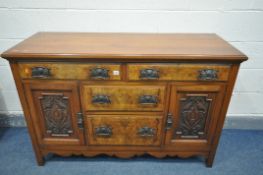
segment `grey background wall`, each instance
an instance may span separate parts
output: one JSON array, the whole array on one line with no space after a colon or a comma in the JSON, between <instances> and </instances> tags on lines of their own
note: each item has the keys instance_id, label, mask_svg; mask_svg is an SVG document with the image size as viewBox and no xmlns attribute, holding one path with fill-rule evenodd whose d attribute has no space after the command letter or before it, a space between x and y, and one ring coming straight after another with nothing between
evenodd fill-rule
<instances>
[{"instance_id":1,"label":"grey background wall","mask_svg":"<svg viewBox=\"0 0 263 175\"><path fill-rule=\"evenodd\" d=\"M159 0L61 0L0 0L0 52L19 42L29 36L39 31L109 32L141 32L162 33L181 32L202 33L207 32L212 33L216 33L249 56L250 60L242 64L228 113L228 118L241 117L249 119L257 119L263 117L263 0ZM0 113L15 116L15 114L22 114L22 111L10 68L7 61L0 59Z\"/></svg>"}]
</instances>

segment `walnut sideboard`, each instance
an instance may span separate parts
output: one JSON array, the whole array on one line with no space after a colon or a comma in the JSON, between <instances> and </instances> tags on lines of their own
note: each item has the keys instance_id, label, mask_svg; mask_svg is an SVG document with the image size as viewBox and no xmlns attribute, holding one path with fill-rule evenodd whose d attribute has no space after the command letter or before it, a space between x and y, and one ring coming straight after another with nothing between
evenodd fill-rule
<instances>
[{"instance_id":1,"label":"walnut sideboard","mask_svg":"<svg viewBox=\"0 0 263 175\"><path fill-rule=\"evenodd\" d=\"M43 166L46 154L51 153L63 156L78 155L92 156L103 154L125 158L147 154L160 158L167 156L176 156L185 158L192 156L203 156L208 167L212 166L227 110L239 68L241 62L246 61L248 57L214 34L147 34L117 33L81 33L43 32L36 34L3 53L1 56L9 61L18 91L38 164Z\"/></svg>"}]
</instances>

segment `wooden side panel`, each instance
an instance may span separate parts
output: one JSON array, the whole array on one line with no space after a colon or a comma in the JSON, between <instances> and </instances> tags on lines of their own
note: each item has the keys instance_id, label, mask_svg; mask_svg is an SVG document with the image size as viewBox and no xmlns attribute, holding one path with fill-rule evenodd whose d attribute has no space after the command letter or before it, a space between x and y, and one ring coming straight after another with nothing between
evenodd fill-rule
<instances>
[{"instance_id":1,"label":"wooden side panel","mask_svg":"<svg viewBox=\"0 0 263 175\"><path fill-rule=\"evenodd\" d=\"M38 165L40 166L44 165L44 159L43 152L41 149L35 133L35 128L33 122L32 117L30 113L30 106L27 102L27 98L24 92L24 88L18 71L18 66L16 62L10 62L10 66L14 77L20 100L23 110L27 125L28 130L30 135L32 144L35 154Z\"/></svg>"},{"instance_id":2,"label":"wooden side panel","mask_svg":"<svg viewBox=\"0 0 263 175\"><path fill-rule=\"evenodd\" d=\"M127 67L128 79L131 80L141 80L141 70L150 69L158 71L159 76L160 77L155 80L168 80L189 81L199 81L200 71L206 69L211 70L215 70L217 73L217 78L212 81L227 81L228 79L230 69L230 65L219 65L197 64L160 64L154 63L156 64L128 64ZM148 79L143 79L146 80Z\"/></svg>"},{"instance_id":3,"label":"wooden side panel","mask_svg":"<svg viewBox=\"0 0 263 175\"><path fill-rule=\"evenodd\" d=\"M35 67L42 67L47 68L50 70L51 76L46 79L69 79L73 80L77 79L84 80L96 80L91 77L91 70L95 68L102 68L108 70L108 75L110 76L104 80L120 80L121 78L121 71L120 64L105 64L95 63L91 64L79 63L67 63L63 62L59 63L50 63L46 62L30 63L26 62L24 63L22 62L18 64L18 65L20 76L25 79L31 79L32 77L32 69Z\"/></svg>"},{"instance_id":4,"label":"wooden side panel","mask_svg":"<svg viewBox=\"0 0 263 175\"><path fill-rule=\"evenodd\" d=\"M45 145L49 144L70 145L80 145L84 144L83 133L83 129L78 127L78 120L76 114L80 111L79 94L78 96L77 83L75 82L62 82L50 81L42 83L31 81L24 84L26 92L27 100L31 107L30 109L32 116L36 133L39 143Z\"/></svg>"},{"instance_id":5,"label":"wooden side panel","mask_svg":"<svg viewBox=\"0 0 263 175\"><path fill-rule=\"evenodd\" d=\"M206 164L208 167L212 167L216 151L219 141L222 130L224 123L227 111L230 101L234 86L237 76L240 64L234 64L232 68L230 73L230 77L228 82L227 87L224 93L224 97L222 106L220 108L219 119L216 126L215 133L212 145L208 156L206 160Z\"/></svg>"},{"instance_id":6,"label":"wooden side panel","mask_svg":"<svg viewBox=\"0 0 263 175\"><path fill-rule=\"evenodd\" d=\"M223 85L199 85L176 85L172 86L169 113L172 118L173 123L171 128L167 131L166 140L166 145L174 146L178 148L183 147L187 148L190 144L192 146L195 144L200 146L202 145L205 147L211 145L213 137L215 133L216 124L219 118L220 106L222 105L223 91L226 87Z\"/></svg>"},{"instance_id":7,"label":"wooden side panel","mask_svg":"<svg viewBox=\"0 0 263 175\"><path fill-rule=\"evenodd\" d=\"M88 129L88 133L86 135L89 145L126 145L124 146L131 145L141 145L156 146L161 144L162 116L134 116L106 115L108 116L88 115L86 125Z\"/></svg>"},{"instance_id":8,"label":"wooden side panel","mask_svg":"<svg viewBox=\"0 0 263 175\"><path fill-rule=\"evenodd\" d=\"M97 84L83 85L82 88L82 99L84 106L84 111L163 111L164 107L165 97L165 85L145 85L147 84L142 85L129 83L123 84L110 84L104 85L100 84L96 85ZM139 99L144 97L142 96L149 96L156 100L156 103L141 103ZM97 103L93 100L98 96L103 96L109 100L104 103Z\"/></svg>"}]
</instances>

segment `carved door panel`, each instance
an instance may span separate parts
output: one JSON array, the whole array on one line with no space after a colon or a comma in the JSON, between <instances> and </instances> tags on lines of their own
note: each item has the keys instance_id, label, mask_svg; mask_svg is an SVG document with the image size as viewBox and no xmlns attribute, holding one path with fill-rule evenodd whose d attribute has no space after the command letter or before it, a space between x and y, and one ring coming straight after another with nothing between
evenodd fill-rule
<instances>
[{"instance_id":1,"label":"carved door panel","mask_svg":"<svg viewBox=\"0 0 263 175\"><path fill-rule=\"evenodd\" d=\"M39 143L46 145L46 144L50 144L57 145L55 144L72 145L79 145L83 144L83 137L82 118L78 118L77 114L80 112L80 105L78 92L77 83L73 82L63 82L47 81L39 83L36 81L29 81L24 84L29 105L29 106L33 106L30 109L32 120L33 121L37 137Z\"/></svg>"},{"instance_id":2,"label":"carved door panel","mask_svg":"<svg viewBox=\"0 0 263 175\"><path fill-rule=\"evenodd\" d=\"M167 117L167 125L166 144L174 146L179 149L189 149L189 146L193 147L193 149L204 149L208 148L211 143L212 139L215 129L216 123L218 119L220 110L222 103L224 85L210 85L190 84L188 85L173 85L171 89L171 95L169 111Z\"/></svg>"}]
</instances>

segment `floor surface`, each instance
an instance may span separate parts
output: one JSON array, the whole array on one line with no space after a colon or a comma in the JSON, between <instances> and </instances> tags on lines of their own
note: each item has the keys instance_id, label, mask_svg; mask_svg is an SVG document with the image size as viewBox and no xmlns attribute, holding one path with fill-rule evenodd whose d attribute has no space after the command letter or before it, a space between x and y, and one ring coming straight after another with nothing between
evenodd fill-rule
<instances>
[{"instance_id":1,"label":"floor surface","mask_svg":"<svg viewBox=\"0 0 263 175\"><path fill-rule=\"evenodd\" d=\"M132 158L133 159L121 159L104 156L99 156L94 158L74 157L65 158L57 156L49 157L45 164L43 167L37 166L29 137L28 133L26 128L0 128L0 175L79 175L77 174L86 175L192 175L207 175L205 174L214 175L263 175L263 130L224 130L220 142L214 164L212 168L206 168L202 159L197 157L188 159L170 158L158 159L148 156Z\"/></svg>"}]
</instances>

